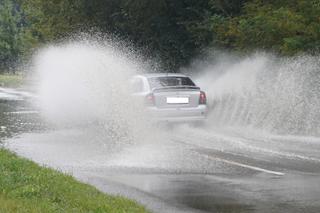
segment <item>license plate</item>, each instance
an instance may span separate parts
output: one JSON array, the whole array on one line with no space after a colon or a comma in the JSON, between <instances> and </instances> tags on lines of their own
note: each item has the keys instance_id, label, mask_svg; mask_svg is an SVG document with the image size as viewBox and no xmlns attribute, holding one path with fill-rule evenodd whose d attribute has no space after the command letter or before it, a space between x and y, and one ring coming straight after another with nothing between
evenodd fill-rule
<instances>
[{"instance_id":1,"label":"license plate","mask_svg":"<svg viewBox=\"0 0 320 213\"><path fill-rule=\"evenodd\" d=\"M188 104L189 102L189 98L187 97L167 97L167 100L166 100L168 104Z\"/></svg>"}]
</instances>

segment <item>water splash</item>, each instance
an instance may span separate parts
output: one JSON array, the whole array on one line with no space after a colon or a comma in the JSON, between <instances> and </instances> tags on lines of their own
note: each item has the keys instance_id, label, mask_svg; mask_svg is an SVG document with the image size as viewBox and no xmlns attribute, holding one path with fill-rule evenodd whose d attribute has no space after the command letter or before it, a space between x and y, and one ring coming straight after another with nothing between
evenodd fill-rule
<instances>
[{"instance_id":1,"label":"water splash","mask_svg":"<svg viewBox=\"0 0 320 213\"><path fill-rule=\"evenodd\" d=\"M80 125L88 126L102 123L112 140L125 141L132 141L134 138L145 137L144 133L148 130L148 120L144 115L141 103L137 103L130 94L129 81L130 77L135 74L144 70L144 66L138 61L136 56L130 57L130 52L121 51L120 48L108 42L82 40L74 42L68 42L49 46L39 51L34 60L34 69L39 80L39 104L43 117L50 123L60 127Z\"/></svg>"},{"instance_id":2,"label":"water splash","mask_svg":"<svg viewBox=\"0 0 320 213\"><path fill-rule=\"evenodd\" d=\"M318 56L302 56L291 58L279 58L266 54L256 54L243 58L239 58L224 54L221 58L215 56L217 63L196 68L197 82L207 93L211 110L208 120L209 126L250 128L278 134L287 134L315 136L320 136L320 61ZM135 140L132 138L144 138L152 132L149 119L143 112L143 106L132 99L128 85L128 79L136 73L146 71L145 66L137 59L136 54L106 42L81 40L76 42L69 42L58 45L52 45L40 51L35 58L34 66L40 80L39 90L40 104L44 117L49 121L59 126L98 122L104 124L111 137L123 140Z\"/></svg>"},{"instance_id":3,"label":"water splash","mask_svg":"<svg viewBox=\"0 0 320 213\"><path fill-rule=\"evenodd\" d=\"M224 57L223 62L208 66L204 70L198 78L199 84L203 86L208 93L211 110L209 117L210 126L251 128L268 132L280 134L309 135L320 136L320 58L315 56L302 56L290 58L276 58L270 55L264 54L256 54L249 57L236 60L230 57L227 64L228 58Z\"/></svg>"}]
</instances>

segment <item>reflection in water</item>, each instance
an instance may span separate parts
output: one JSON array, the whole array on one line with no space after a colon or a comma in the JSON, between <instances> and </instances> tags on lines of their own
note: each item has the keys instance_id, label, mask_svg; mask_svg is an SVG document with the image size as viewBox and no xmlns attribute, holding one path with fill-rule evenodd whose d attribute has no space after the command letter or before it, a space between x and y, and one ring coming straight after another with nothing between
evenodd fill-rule
<instances>
[{"instance_id":1,"label":"reflection in water","mask_svg":"<svg viewBox=\"0 0 320 213\"><path fill-rule=\"evenodd\" d=\"M41 122L40 117L32 108L30 103L28 101L16 100L0 100L0 143L6 138L12 137L17 135L20 133L29 132L33 132L38 131L45 128L45 125Z\"/></svg>"}]
</instances>

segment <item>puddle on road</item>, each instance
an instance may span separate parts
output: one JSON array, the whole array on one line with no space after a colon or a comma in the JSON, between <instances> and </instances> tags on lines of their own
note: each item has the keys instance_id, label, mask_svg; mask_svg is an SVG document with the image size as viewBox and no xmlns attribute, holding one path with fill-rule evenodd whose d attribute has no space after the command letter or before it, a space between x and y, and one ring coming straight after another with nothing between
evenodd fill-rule
<instances>
[{"instance_id":1,"label":"puddle on road","mask_svg":"<svg viewBox=\"0 0 320 213\"><path fill-rule=\"evenodd\" d=\"M255 206L244 197L239 197L239 194L234 192L232 188L238 187L235 185L230 188L230 182L226 179L212 175L191 174L169 175L166 174L158 175L151 174L147 175L135 175L118 175L114 177L110 176L106 176L104 177L116 182L123 183L142 190L148 193L155 194L162 199L169 203L176 204L180 204L207 212L239 213L248 212L255 212ZM229 187L229 191L225 189Z\"/></svg>"},{"instance_id":2,"label":"puddle on road","mask_svg":"<svg viewBox=\"0 0 320 213\"><path fill-rule=\"evenodd\" d=\"M16 100L6 100L0 99L0 143L6 139L6 138L10 138L19 134L27 132L36 132L45 129L45 125L41 120L40 115L35 111L33 109L28 101Z\"/></svg>"}]
</instances>

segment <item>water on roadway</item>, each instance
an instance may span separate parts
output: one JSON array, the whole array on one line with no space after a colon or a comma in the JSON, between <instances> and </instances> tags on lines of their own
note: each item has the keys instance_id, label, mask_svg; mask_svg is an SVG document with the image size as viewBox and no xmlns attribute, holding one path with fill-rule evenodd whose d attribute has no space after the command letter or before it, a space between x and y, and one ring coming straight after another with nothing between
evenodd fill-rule
<instances>
[{"instance_id":1,"label":"water on roadway","mask_svg":"<svg viewBox=\"0 0 320 213\"><path fill-rule=\"evenodd\" d=\"M49 166L71 174L80 180L88 183L107 193L123 195L135 199L154 212L223 212L227 213L236 212L244 213L257 212L320 212L320 138L314 138L286 136L273 136L232 129L197 128L188 126L177 126L174 131L163 130L161 141L147 141L139 143L127 144L116 143L106 133L104 128L98 124L83 126L55 129L50 128L44 124L34 108L28 104L28 97L24 94L2 90L0 94L1 141L4 146L14 151L20 155L31 159L40 164Z\"/></svg>"}]
</instances>

